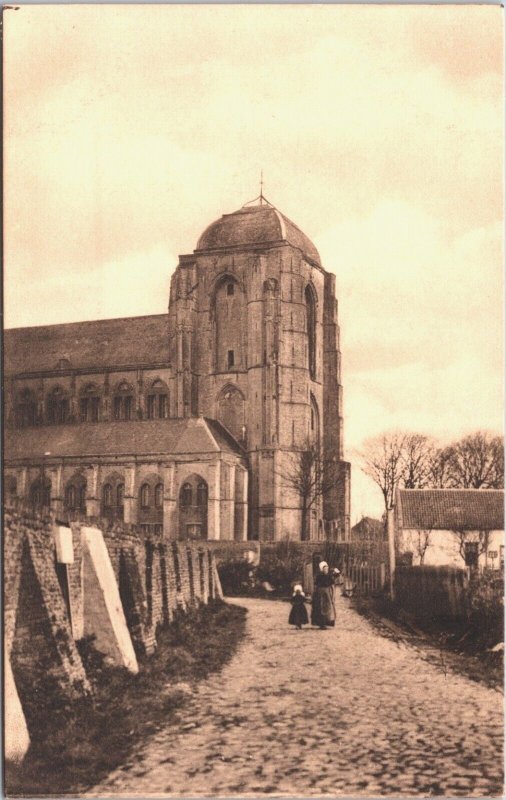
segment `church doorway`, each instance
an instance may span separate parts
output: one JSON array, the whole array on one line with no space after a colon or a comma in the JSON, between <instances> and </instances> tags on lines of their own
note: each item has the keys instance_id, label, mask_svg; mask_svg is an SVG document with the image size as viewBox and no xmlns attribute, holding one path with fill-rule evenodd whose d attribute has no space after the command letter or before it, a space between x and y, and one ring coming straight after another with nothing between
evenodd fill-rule
<instances>
[{"instance_id":1,"label":"church doorway","mask_svg":"<svg viewBox=\"0 0 506 800\"><path fill-rule=\"evenodd\" d=\"M178 504L179 518L179 539L199 540L207 539L208 503L208 486L205 480L198 474L192 474L185 479L180 488Z\"/></svg>"}]
</instances>

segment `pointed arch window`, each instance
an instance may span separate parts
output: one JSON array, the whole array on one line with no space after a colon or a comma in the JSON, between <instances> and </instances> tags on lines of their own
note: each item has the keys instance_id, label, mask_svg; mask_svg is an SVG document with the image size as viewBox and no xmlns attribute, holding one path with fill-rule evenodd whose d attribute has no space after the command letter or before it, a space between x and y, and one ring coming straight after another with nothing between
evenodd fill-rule
<instances>
[{"instance_id":1,"label":"pointed arch window","mask_svg":"<svg viewBox=\"0 0 506 800\"><path fill-rule=\"evenodd\" d=\"M190 483L184 483L181 489L180 499L180 503L182 507L187 508L192 505L193 498L193 494L192 487Z\"/></svg>"},{"instance_id":2,"label":"pointed arch window","mask_svg":"<svg viewBox=\"0 0 506 800\"><path fill-rule=\"evenodd\" d=\"M93 384L89 384L83 391L80 400L80 418L82 422L99 422L100 404L100 396L98 387Z\"/></svg>"},{"instance_id":3,"label":"pointed arch window","mask_svg":"<svg viewBox=\"0 0 506 800\"><path fill-rule=\"evenodd\" d=\"M169 394L166 386L162 381L158 380L153 383L147 396L147 415L148 419L166 419L169 415Z\"/></svg>"},{"instance_id":4,"label":"pointed arch window","mask_svg":"<svg viewBox=\"0 0 506 800\"><path fill-rule=\"evenodd\" d=\"M123 381L116 389L113 400L113 414L115 420L128 420L132 419L133 413L133 388L127 383Z\"/></svg>"},{"instance_id":5,"label":"pointed arch window","mask_svg":"<svg viewBox=\"0 0 506 800\"><path fill-rule=\"evenodd\" d=\"M16 423L18 427L26 427L35 425L37 421L37 404L34 393L30 389L26 388L21 393L16 408Z\"/></svg>"},{"instance_id":6,"label":"pointed arch window","mask_svg":"<svg viewBox=\"0 0 506 800\"><path fill-rule=\"evenodd\" d=\"M32 484L30 491L30 498L31 504L34 509L49 508L51 504L51 481L48 479L39 479Z\"/></svg>"},{"instance_id":7,"label":"pointed arch window","mask_svg":"<svg viewBox=\"0 0 506 800\"><path fill-rule=\"evenodd\" d=\"M63 389L59 385L53 389L48 398L47 403L47 420L49 424L64 424L68 421L69 415L69 400Z\"/></svg>"},{"instance_id":8,"label":"pointed arch window","mask_svg":"<svg viewBox=\"0 0 506 800\"><path fill-rule=\"evenodd\" d=\"M200 481L197 486L197 506L202 507L206 507L208 500L208 488L206 482Z\"/></svg>"},{"instance_id":9,"label":"pointed arch window","mask_svg":"<svg viewBox=\"0 0 506 800\"><path fill-rule=\"evenodd\" d=\"M316 300L314 291L311 285L308 284L305 289L304 296L306 311L307 354L307 364L312 381L316 379Z\"/></svg>"},{"instance_id":10,"label":"pointed arch window","mask_svg":"<svg viewBox=\"0 0 506 800\"><path fill-rule=\"evenodd\" d=\"M116 493L117 509L123 511L124 501L124 485L123 483L119 483L117 487Z\"/></svg>"},{"instance_id":11,"label":"pointed arch window","mask_svg":"<svg viewBox=\"0 0 506 800\"><path fill-rule=\"evenodd\" d=\"M103 503L104 509L112 508L112 486L109 484L105 484L103 488Z\"/></svg>"},{"instance_id":12,"label":"pointed arch window","mask_svg":"<svg viewBox=\"0 0 506 800\"><path fill-rule=\"evenodd\" d=\"M141 487L140 495L141 503L141 508L145 509L150 507L150 487L148 483L144 483Z\"/></svg>"},{"instance_id":13,"label":"pointed arch window","mask_svg":"<svg viewBox=\"0 0 506 800\"><path fill-rule=\"evenodd\" d=\"M155 488L155 507L158 509L163 508L163 485L162 483L158 483Z\"/></svg>"}]
</instances>

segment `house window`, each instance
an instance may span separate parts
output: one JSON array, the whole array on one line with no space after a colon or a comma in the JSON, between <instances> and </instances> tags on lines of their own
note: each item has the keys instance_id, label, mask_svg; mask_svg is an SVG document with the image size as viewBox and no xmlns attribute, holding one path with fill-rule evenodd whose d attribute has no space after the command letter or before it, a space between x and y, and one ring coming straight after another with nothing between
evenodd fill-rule
<instances>
[{"instance_id":1,"label":"house window","mask_svg":"<svg viewBox=\"0 0 506 800\"><path fill-rule=\"evenodd\" d=\"M478 546L478 542L465 542L464 547L464 553L465 563L466 567L474 568L478 568L479 551Z\"/></svg>"},{"instance_id":2,"label":"house window","mask_svg":"<svg viewBox=\"0 0 506 800\"><path fill-rule=\"evenodd\" d=\"M181 490L181 495L180 502L181 506L186 508L191 506L193 498L192 495L192 487L190 483L184 483Z\"/></svg>"},{"instance_id":3,"label":"house window","mask_svg":"<svg viewBox=\"0 0 506 800\"><path fill-rule=\"evenodd\" d=\"M233 282L229 282L227 285L227 296L233 296L234 294L234 284Z\"/></svg>"},{"instance_id":4,"label":"house window","mask_svg":"<svg viewBox=\"0 0 506 800\"><path fill-rule=\"evenodd\" d=\"M141 488L141 508L148 508L150 505L150 488L149 484L144 483Z\"/></svg>"},{"instance_id":5,"label":"house window","mask_svg":"<svg viewBox=\"0 0 506 800\"><path fill-rule=\"evenodd\" d=\"M160 483L156 485L155 490L155 507L159 509L163 507L163 485L164 484Z\"/></svg>"},{"instance_id":6,"label":"house window","mask_svg":"<svg viewBox=\"0 0 506 800\"><path fill-rule=\"evenodd\" d=\"M227 357L227 364L229 369L233 367L234 365L234 350L228 350Z\"/></svg>"}]
</instances>

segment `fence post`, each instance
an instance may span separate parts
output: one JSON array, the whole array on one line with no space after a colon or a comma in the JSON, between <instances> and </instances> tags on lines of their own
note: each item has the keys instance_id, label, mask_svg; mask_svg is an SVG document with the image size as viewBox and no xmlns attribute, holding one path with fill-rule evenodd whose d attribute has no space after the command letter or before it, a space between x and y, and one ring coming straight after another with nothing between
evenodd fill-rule
<instances>
[{"instance_id":1,"label":"fence post","mask_svg":"<svg viewBox=\"0 0 506 800\"><path fill-rule=\"evenodd\" d=\"M394 586L395 564L395 538L394 515L393 509L389 509L387 513L387 526L388 534L389 556L390 596L393 601L395 594Z\"/></svg>"}]
</instances>

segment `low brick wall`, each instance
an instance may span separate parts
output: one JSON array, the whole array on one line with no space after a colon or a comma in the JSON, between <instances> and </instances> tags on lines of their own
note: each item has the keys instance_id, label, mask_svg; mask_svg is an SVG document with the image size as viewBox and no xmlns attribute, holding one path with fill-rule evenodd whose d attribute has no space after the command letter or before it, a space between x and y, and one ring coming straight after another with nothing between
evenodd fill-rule
<instances>
[{"instance_id":1,"label":"low brick wall","mask_svg":"<svg viewBox=\"0 0 506 800\"><path fill-rule=\"evenodd\" d=\"M398 605L421 619L429 618L455 620L465 617L467 612L465 597L469 579L467 570L445 566L423 566L405 567L401 566L396 568L395 575L395 600Z\"/></svg>"},{"instance_id":2,"label":"low brick wall","mask_svg":"<svg viewBox=\"0 0 506 800\"><path fill-rule=\"evenodd\" d=\"M106 523L99 519L75 518L70 522L74 562L65 566L57 563L54 533L55 520L48 515L39 515L18 503L4 510L4 584L5 652L11 663L16 686L29 729L37 716L58 707L89 696L91 689L76 644L83 635L84 617L83 553L81 527L97 527L102 533L117 583L127 625L137 656L147 656L155 650L158 626L171 622L177 610L182 612L222 596L213 551L204 543L164 542L147 538L132 526Z\"/></svg>"}]
</instances>

